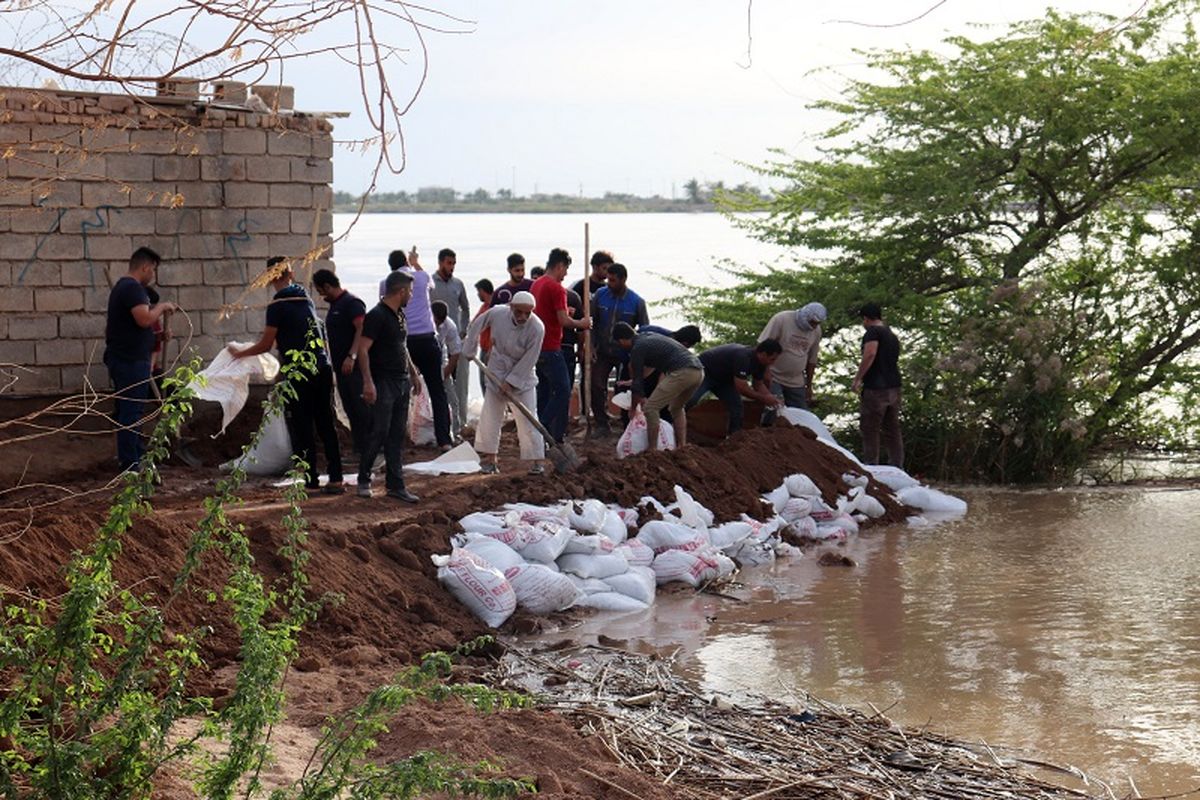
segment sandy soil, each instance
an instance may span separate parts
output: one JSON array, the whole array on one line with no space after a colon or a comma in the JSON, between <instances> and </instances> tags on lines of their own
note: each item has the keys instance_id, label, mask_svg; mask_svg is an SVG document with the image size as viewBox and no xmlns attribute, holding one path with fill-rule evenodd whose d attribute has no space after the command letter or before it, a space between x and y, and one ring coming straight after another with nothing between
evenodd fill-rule
<instances>
[{"instance_id":1,"label":"sandy soil","mask_svg":"<svg viewBox=\"0 0 1200 800\"><path fill-rule=\"evenodd\" d=\"M588 463L574 475L530 477L517 470L514 433L506 431L500 463L513 474L410 478L409 488L423 498L416 507L382 498L314 496L305 503L313 554L310 573L314 593L339 592L345 601L325 611L301 639L301 654L289 679L288 729L279 741L307 744L327 715L341 711L426 651L450 648L487 630L438 585L429 555L446 551L458 517L513 501L540 502L589 497L630 505L646 494L669 500L674 484L682 484L721 521L746 513L762 516L760 496L793 472L807 472L830 502L847 490L839 477L851 464L818 443L808 431L787 426L742 432L719 447L690 446L676 452L649 454L622 462L615 458L613 439L587 443L580 428L572 437ZM61 568L73 551L86 547L104 513L111 493L113 440L101 418L84 417L68 432L26 439L38 429L27 423L0 426L0 590L52 596L62 591ZM485 758L503 764L508 775L533 776L546 797L625 797L612 783L645 798L673 798L671 791L617 764L599 743L577 732L563 719L541 710L503 712L484 719L455 704L443 708L425 704L399 716L381 742L380 757L400 756L422 749L441 749L470 760ZM162 594L181 562L203 499L218 477L217 464L235 455L259 420L253 401L224 436L212 440L220 415L215 405L203 403L187 432L200 467L173 463L162 470L163 482L150 514L138 520L128 535L116 575L125 586L136 582L141 593ZM203 623L214 627L205 647L205 666L193 679L194 690L219 696L228 691L239 640L221 605L205 601L204 589L221 585L224 565L213 560L186 601L173 605L169 623L186 629ZM275 577L285 565L275 552L283 536L279 491L261 479L245 487L243 504L229 513L245 527L265 575ZM0 420L29 414L47 402L4 400ZM534 630L540 621L517 614L501 632ZM878 491L891 519L902 519L905 511ZM413 448L405 460L426 460L437 453ZM187 796L180 785L163 786L161 796ZM52 428L70 419L69 415L48 420Z\"/></svg>"}]
</instances>

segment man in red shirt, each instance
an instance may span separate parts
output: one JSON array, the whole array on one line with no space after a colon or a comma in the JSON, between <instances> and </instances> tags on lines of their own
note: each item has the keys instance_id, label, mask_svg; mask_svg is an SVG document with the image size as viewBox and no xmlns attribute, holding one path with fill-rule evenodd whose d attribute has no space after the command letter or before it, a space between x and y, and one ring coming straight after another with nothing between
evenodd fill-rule
<instances>
[{"instance_id":1,"label":"man in red shirt","mask_svg":"<svg viewBox=\"0 0 1200 800\"><path fill-rule=\"evenodd\" d=\"M571 388L566 364L561 348L563 328L588 329L591 323L590 316L572 320L568 310L566 290L563 283L572 259L566 250L554 247L548 256L545 274L535 281L530 290L536 300L535 313L543 322L545 333L536 367L538 408L539 419L558 443L564 442L568 419Z\"/></svg>"}]
</instances>

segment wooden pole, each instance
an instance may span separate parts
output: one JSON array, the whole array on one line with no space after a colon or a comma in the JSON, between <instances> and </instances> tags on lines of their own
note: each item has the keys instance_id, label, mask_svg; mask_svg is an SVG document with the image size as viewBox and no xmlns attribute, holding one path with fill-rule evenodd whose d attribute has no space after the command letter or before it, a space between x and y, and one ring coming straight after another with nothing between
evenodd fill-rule
<instances>
[{"instance_id":1,"label":"wooden pole","mask_svg":"<svg viewBox=\"0 0 1200 800\"><path fill-rule=\"evenodd\" d=\"M591 354L591 329L583 330L583 364L580 387L581 402L580 406L583 411L587 432L591 433L590 394ZM584 317L590 316L590 224L585 221L584 228L584 259L585 257L582 304Z\"/></svg>"}]
</instances>

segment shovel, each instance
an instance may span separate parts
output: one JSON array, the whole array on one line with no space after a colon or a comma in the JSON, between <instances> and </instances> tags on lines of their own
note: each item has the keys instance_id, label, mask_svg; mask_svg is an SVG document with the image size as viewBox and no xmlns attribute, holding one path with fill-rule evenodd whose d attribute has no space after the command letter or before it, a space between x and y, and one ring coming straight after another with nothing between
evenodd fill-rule
<instances>
[{"instance_id":1,"label":"shovel","mask_svg":"<svg viewBox=\"0 0 1200 800\"><path fill-rule=\"evenodd\" d=\"M582 465L582 461L570 444L558 444L546 428L528 408L513 396L506 394L509 403L516 407L542 435L548 448L547 455L559 475L575 469ZM478 357L472 356L471 360L478 365L484 375L501 391L501 383L482 361Z\"/></svg>"}]
</instances>

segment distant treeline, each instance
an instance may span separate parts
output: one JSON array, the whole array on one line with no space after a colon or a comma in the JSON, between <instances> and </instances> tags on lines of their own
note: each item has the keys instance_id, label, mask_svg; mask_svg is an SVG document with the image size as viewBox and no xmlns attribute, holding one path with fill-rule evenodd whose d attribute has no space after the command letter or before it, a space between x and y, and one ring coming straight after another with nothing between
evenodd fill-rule
<instances>
[{"instance_id":1,"label":"distant treeline","mask_svg":"<svg viewBox=\"0 0 1200 800\"><path fill-rule=\"evenodd\" d=\"M607 192L601 197L582 197L563 194L534 193L528 196L514 196L509 189L500 189L494 194L482 188L466 193L447 187L432 186L419 188L415 191L377 192L367 198L364 211L382 213L535 213L566 212L609 213L632 212L691 212L715 210L714 200L721 195L732 196L764 197L759 189L749 184L727 187L723 182L703 183L693 179L683 185L684 196L679 198L643 197L631 194ZM334 193L334 212L356 212L362 197L343 191Z\"/></svg>"}]
</instances>

